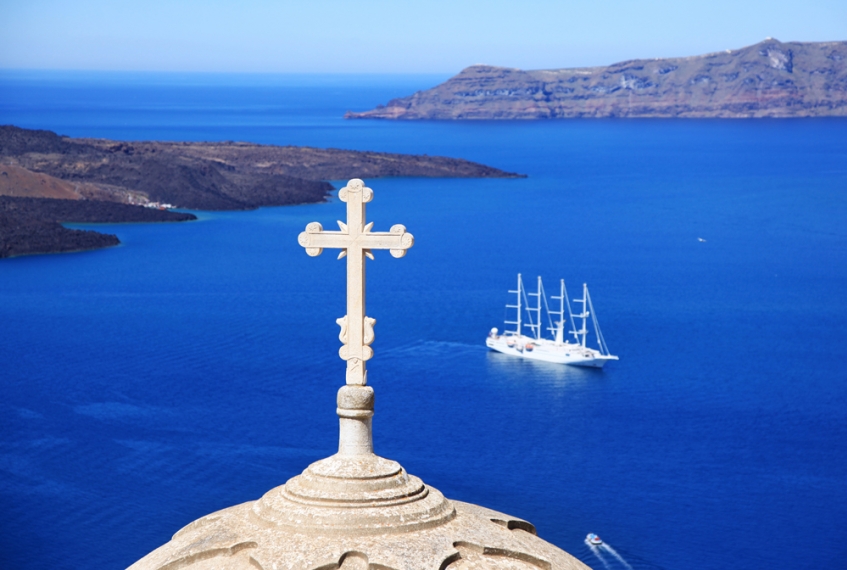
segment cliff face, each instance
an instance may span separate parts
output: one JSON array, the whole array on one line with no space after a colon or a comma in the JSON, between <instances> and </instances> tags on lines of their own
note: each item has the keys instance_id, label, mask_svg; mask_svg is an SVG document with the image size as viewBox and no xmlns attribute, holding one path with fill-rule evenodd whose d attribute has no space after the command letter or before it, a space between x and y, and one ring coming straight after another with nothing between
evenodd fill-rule
<instances>
[{"instance_id":1,"label":"cliff face","mask_svg":"<svg viewBox=\"0 0 847 570\"><path fill-rule=\"evenodd\" d=\"M605 67L531 71L480 65L470 67L437 87L392 101L371 111L346 114L347 118L418 119L548 119L590 117L669 117L712 118L847 116L847 42L789 43L769 39L749 47L693 57L626 61Z\"/></svg>"}]
</instances>

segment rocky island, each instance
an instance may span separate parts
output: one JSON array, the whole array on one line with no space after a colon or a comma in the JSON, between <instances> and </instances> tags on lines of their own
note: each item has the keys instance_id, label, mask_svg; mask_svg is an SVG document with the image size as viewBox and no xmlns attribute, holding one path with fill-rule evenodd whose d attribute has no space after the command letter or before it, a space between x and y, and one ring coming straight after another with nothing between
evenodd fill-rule
<instances>
[{"instance_id":1,"label":"rocky island","mask_svg":"<svg viewBox=\"0 0 847 570\"><path fill-rule=\"evenodd\" d=\"M444 157L287 146L276 146L237 142L127 142L98 139L76 139L43 130L30 130L12 126L0 126L0 257L107 247L118 243L116 236L64 228L60 222L106 222L175 221L195 219L192 214L167 211L173 207L203 210L246 210L260 207L324 202L333 188L329 180L404 176L425 177L518 177L522 176L468 161Z\"/></svg>"},{"instance_id":2,"label":"rocky island","mask_svg":"<svg viewBox=\"0 0 847 570\"><path fill-rule=\"evenodd\" d=\"M472 65L442 84L364 112L348 112L345 117L352 119L429 119L446 120L603 118L607 117L716 118L847 116L847 42L783 42L769 38L753 46L692 57L631 60L604 67L595 67L530 71L484 65Z\"/></svg>"}]
</instances>

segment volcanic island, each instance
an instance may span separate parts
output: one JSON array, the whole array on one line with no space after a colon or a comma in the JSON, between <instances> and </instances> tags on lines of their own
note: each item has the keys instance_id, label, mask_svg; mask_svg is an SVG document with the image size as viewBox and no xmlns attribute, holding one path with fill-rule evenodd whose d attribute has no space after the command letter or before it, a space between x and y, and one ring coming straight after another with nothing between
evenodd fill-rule
<instances>
[{"instance_id":1,"label":"volcanic island","mask_svg":"<svg viewBox=\"0 0 847 570\"><path fill-rule=\"evenodd\" d=\"M472 65L441 85L390 101L372 110L346 113L348 119L457 120L509 120L603 118L773 118L847 116L847 42L782 42L772 37L754 45L697 56L630 60L607 66L540 70L526 70L488 65Z\"/></svg>"},{"instance_id":2,"label":"volcanic island","mask_svg":"<svg viewBox=\"0 0 847 570\"><path fill-rule=\"evenodd\" d=\"M334 189L328 180L392 177L513 178L524 176L456 158L306 147L262 145L244 142L130 142L62 136L50 131L0 125L0 257L85 250L116 245L120 242L115 235L63 227L62 223L171 222L197 219L193 214L171 209L206 210L248 210L263 207L325 202Z\"/></svg>"}]
</instances>

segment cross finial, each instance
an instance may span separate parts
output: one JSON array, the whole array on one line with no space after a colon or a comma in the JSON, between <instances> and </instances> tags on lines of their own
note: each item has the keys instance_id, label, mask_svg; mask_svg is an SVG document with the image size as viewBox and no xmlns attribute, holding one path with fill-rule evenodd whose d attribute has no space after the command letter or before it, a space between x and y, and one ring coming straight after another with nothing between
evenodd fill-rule
<instances>
[{"instance_id":1,"label":"cross finial","mask_svg":"<svg viewBox=\"0 0 847 570\"><path fill-rule=\"evenodd\" d=\"M347 257L347 314L336 322L342 327L339 337L343 344L339 352L340 357L347 362L346 381L348 385L365 385L367 381L365 362L374 355L370 345L374 338L373 326L377 320L365 316L365 256L374 259L372 249L388 249L393 257L403 257L415 240L403 225L393 225L389 232L371 232L373 222L365 224L365 204L373 199L373 191L365 186L362 180L352 179L339 192L340 200L347 203L347 222L337 221L340 231L324 231L319 222L308 223L304 232L299 234L298 241L310 256L319 256L324 248L341 248L338 258Z\"/></svg>"}]
</instances>

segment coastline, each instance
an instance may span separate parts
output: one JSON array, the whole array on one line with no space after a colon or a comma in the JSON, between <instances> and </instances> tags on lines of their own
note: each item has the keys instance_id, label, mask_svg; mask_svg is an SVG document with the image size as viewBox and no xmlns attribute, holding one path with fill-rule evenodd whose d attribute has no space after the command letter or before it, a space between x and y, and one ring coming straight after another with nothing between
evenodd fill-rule
<instances>
[{"instance_id":1,"label":"coastline","mask_svg":"<svg viewBox=\"0 0 847 570\"><path fill-rule=\"evenodd\" d=\"M844 89L847 73L847 42L783 42L770 38L754 45L696 56L630 60L599 67L527 70L490 65L473 65L441 84L405 97L393 99L370 110L346 113L344 119L435 120L549 120L613 118L671 118L694 119L737 118L791 118L847 116L847 100Z\"/></svg>"},{"instance_id":2,"label":"coastline","mask_svg":"<svg viewBox=\"0 0 847 570\"><path fill-rule=\"evenodd\" d=\"M8 125L0 127L0 257L116 246L118 237L91 231L83 235L61 226L61 222L99 223L184 221L197 218L193 215L169 211L178 208L212 211L252 210L260 207L319 203L326 200L334 188L327 180L396 177L465 178L516 178L524 176L466 160L449 157L290 146L265 145L242 142L134 142L61 136L51 131L26 129Z\"/></svg>"},{"instance_id":3,"label":"coastline","mask_svg":"<svg viewBox=\"0 0 847 570\"><path fill-rule=\"evenodd\" d=\"M177 222L195 220L196 216L189 213L158 210L113 202L64 200L60 199L0 196L0 258L4 258L35 254L59 253L97 249L119 245L120 241L115 235L89 230L66 228L63 223Z\"/></svg>"}]
</instances>

